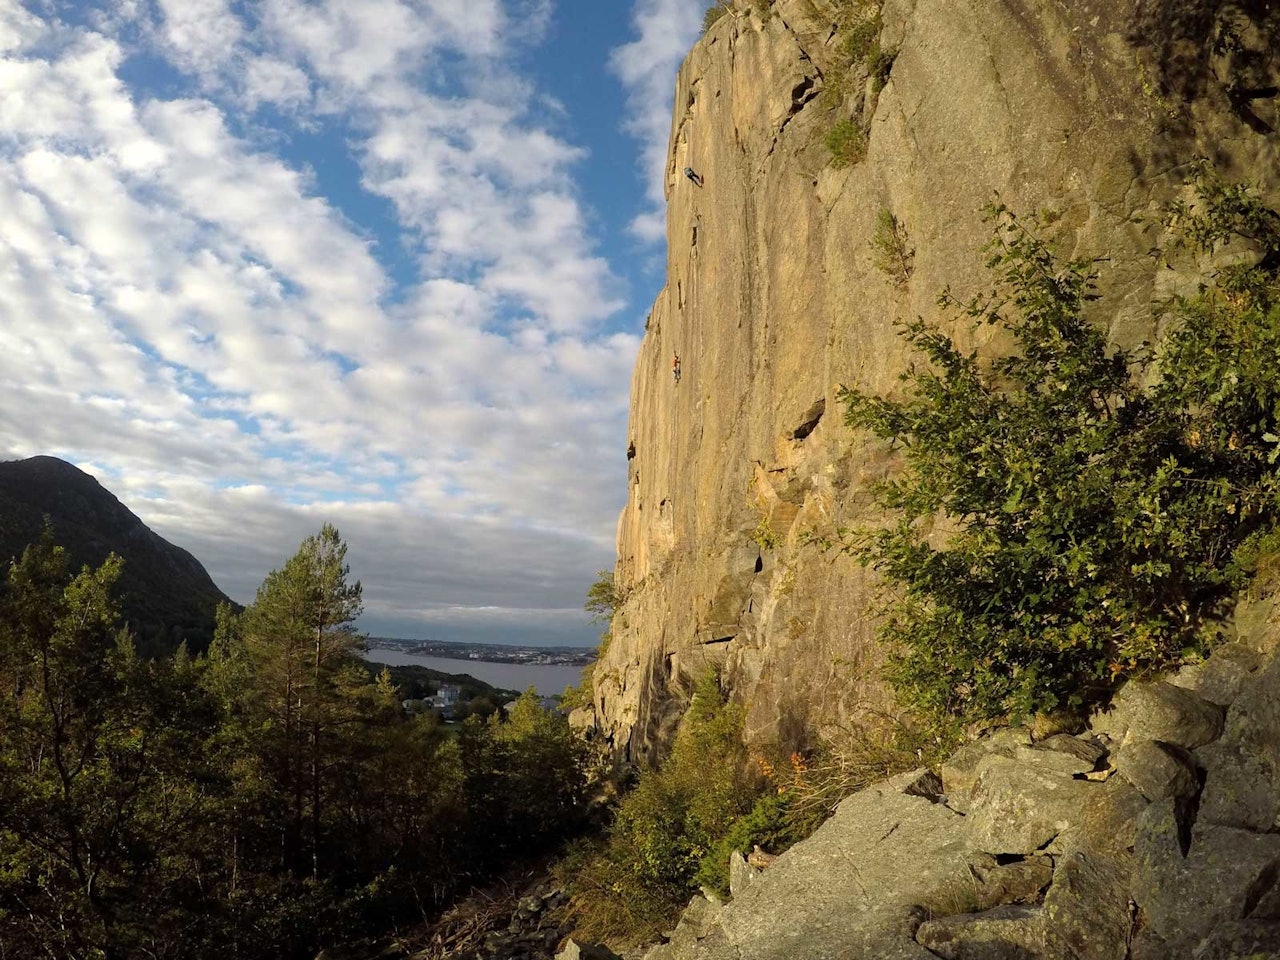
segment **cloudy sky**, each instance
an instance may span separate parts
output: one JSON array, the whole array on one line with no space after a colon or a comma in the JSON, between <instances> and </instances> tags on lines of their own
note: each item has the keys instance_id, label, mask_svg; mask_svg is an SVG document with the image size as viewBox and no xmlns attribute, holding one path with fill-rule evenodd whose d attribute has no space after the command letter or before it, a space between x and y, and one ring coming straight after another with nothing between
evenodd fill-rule
<instances>
[{"instance_id":1,"label":"cloudy sky","mask_svg":"<svg viewBox=\"0 0 1280 960\"><path fill-rule=\"evenodd\" d=\"M249 602L258 583L326 520L338 525L366 594L362 627L376 634L521 642L591 642L580 603L595 571L612 565L614 524L625 493L626 404L630 373L646 311L662 280L661 171L675 68L699 30L704 0L0 0L0 459L55 454L91 473L164 537L192 551L233 599Z\"/></svg>"}]
</instances>

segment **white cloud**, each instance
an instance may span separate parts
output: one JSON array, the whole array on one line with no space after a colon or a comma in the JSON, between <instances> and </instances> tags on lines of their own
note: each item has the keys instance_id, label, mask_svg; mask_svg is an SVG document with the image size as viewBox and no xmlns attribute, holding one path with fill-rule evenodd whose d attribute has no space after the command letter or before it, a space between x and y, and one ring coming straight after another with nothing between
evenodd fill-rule
<instances>
[{"instance_id":1,"label":"white cloud","mask_svg":"<svg viewBox=\"0 0 1280 960\"><path fill-rule=\"evenodd\" d=\"M633 219L631 231L642 240L654 242L665 238L665 205L663 183L670 133L675 75L678 67L699 34L702 17L707 5L706 0L637 0L633 14L633 26L638 36L632 41L614 50L610 58L611 66L628 92L629 116L625 125L627 130L641 142L641 170L651 207Z\"/></svg>"},{"instance_id":2,"label":"white cloud","mask_svg":"<svg viewBox=\"0 0 1280 960\"><path fill-rule=\"evenodd\" d=\"M0 455L54 454L95 467L104 483L163 534L192 550L239 600L325 519L337 522L369 565L362 570L371 622L410 624L488 619L582 625L577 603L593 571L607 564L624 480L621 444L635 337L609 332L604 321L622 306L617 279L595 247L570 173L584 152L536 120L541 94L508 66L511 35L534 36L549 22L546 0L504 6L499 0L267 0L254 8L216 0L156 0L155 5L103 5L77 27L38 17L41 6L0 8L0 384ZM357 200L328 197L310 163L289 150L292 135L321 130L364 178L345 187ZM167 60L190 81L180 95L157 95L124 69L136 45ZM384 198L393 221L358 223L372 196ZM390 244L405 246L416 281L389 266ZM294 130L264 127L265 105L292 116ZM464 79L435 75L444 55L467 66Z\"/></svg>"}]
</instances>

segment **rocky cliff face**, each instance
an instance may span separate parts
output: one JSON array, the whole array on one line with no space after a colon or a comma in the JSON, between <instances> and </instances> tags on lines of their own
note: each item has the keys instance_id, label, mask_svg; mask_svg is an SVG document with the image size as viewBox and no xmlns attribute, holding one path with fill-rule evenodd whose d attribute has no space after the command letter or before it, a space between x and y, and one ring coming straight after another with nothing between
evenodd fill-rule
<instances>
[{"instance_id":1,"label":"rocky cliff face","mask_svg":"<svg viewBox=\"0 0 1280 960\"><path fill-rule=\"evenodd\" d=\"M1153 334L1151 304L1188 283L1202 264L1163 268L1150 253L1166 245L1161 210L1181 189L1192 157L1208 155L1226 176L1255 181L1275 200L1280 179L1275 92L1277 17L1270 3L1162 0L884 0L879 63L893 59L883 86L850 58L844 30L854 0L741 0L694 48L679 73L668 167L668 280L653 307L632 383L628 502L619 520L616 582L624 598L595 676L596 723L609 746L634 760L653 755L683 708L689 678L714 663L749 709L748 736L787 741L814 717L837 722L882 704L869 574L812 541L868 516L867 483L889 467L886 450L867 446L844 427L836 393L841 383L888 391L907 361L893 324L918 315L946 322L935 300L948 285L962 298L986 285L980 250L990 235L980 210L997 193L1015 212L1047 211L1049 237L1064 256L1103 256L1097 318L1119 343L1134 344ZM878 268L872 242L883 210L897 218L913 257L905 271ZM823 137L841 119L866 133L866 159L836 170ZM687 166L703 177L699 185L681 175Z\"/></svg>"}]
</instances>

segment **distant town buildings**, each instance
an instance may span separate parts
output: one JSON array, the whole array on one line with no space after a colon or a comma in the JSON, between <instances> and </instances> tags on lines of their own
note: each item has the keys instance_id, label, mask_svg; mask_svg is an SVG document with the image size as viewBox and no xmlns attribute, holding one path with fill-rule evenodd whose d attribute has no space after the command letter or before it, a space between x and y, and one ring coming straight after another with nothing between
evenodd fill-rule
<instances>
[{"instance_id":1,"label":"distant town buildings","mask_svg":"<svg viewBox=\"0 0 1280 960\"><path fill-rule=\"evenodd\" d=\"M461 693L461 686L452 684L441 684L434 696L427 698L427 702L433 707L450 713L458 704Z\"/></svg>"},{"instance_id":2,"label":"distant town buildings","mask_svg":"<svg viewBox=\"0 0 1280 960\"><path fill-rule=\"evenodd\" d=\"M372 649L391 649L415 655L495 663L585 666L595 660L595 648L510 646L497 644L480 644L379 637L366 637L366 645Z\"/></svg>"}]
</instances>

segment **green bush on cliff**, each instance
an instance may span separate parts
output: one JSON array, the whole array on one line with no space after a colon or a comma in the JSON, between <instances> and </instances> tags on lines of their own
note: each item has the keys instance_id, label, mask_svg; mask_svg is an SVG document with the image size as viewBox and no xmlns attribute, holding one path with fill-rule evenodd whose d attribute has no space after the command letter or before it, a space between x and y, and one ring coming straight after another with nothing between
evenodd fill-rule
<instances>
[{"instance_id":1,"label":"green bush on cliff","mask_svg":"<svg viewBox=\"0 0 1280 960\"><path fill-rule=\"evenodd\" d=\"M837 169L842 169L865 160L867 148L867 139L863 130L853 120L845 119L834 124L823 140L831 155L831 165Z\"/></svg>"},{"instance_id":2,"label":"green bush on cliff","mask_svg":"<svg viewBox=\"0 0 1280 960\"><path fill-rule=\"evenodd\" d=\"M893 651L887 674L906 703L938 718L977 720L1084 707L1105 698L1118 682L1172 665L1202 648L1248 572L1243 560L1275 524L1280 421L1280 314L1275 277L1266 268L1280 253L1277 220L1247 191L1225 189L1202 177L1200 204L1179 211L1185 233L1197 245L1219 246L1247 227L1265 255L1259 267L1234 269L1218 287L1169 305L1173 331L1158 352L1117 350L1083 315L1094 296L1092 263L1056 259L1045 244L1001 207L991 209L997 227L988 262L999 278L998 291L963 304L946 295L941 303L978 326L998 327L1015 349L994 359L961 349L949 335L918 320L903 326L903 335L924 360L904 374L900 400L845 390L848 423L891 442L901 453L904 469L876 492L890 519L885 526L848 535L843 545L885 575L891 596L882 633Z\"/></svg>"}]
</instances>

